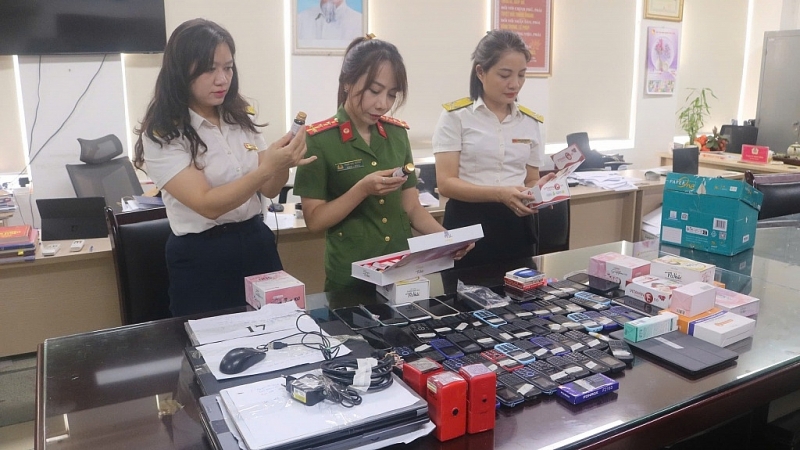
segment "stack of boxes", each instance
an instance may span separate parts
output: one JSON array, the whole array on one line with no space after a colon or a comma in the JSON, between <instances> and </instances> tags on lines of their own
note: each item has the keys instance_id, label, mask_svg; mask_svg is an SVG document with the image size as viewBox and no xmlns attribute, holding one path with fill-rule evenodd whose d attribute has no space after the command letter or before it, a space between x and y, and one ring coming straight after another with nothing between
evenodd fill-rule
<instances>
[{"instance_id":1,"label":"stack of boxes","mask_svg":"<svg viewBox=\"0 0 800 450\"><path fill-rule=\"evenodd\" d=\"M530 268L525 267L507 272L504 277L504 285L506 293L513 298L524 300L526 299L526 294L532 290L546 284L545 274Z\"/></svg>"}]
</instances>

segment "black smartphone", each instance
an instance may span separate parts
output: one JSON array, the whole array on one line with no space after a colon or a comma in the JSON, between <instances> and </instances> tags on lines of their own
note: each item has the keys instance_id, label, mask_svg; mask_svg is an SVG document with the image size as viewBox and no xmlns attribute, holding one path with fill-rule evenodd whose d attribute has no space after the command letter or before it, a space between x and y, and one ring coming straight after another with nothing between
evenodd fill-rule
<instances>
[{"instance_id":1,"label":"black smartphone","mask_svg":"<svg viewBox=\"0 0 800 450\"><path fill-rule=\"evenodd\" d=\"M430 314L418 307L412 303L404 303L406 304L394 305L393 308L403 316L410 322L414 322L426 320L431 318Z\"/></svg>"},{"instance_id":2,"label":"black smartphone","mask_svg":"<svg viewBox=\"0 0 800 450\"><path fill-rule=\"evenodd\" d=\"M580 272L569 276L565 279L570 280L570 281L581 284L585 286L588 286L589 282L589 277L588 273L584 272Z\"/></svg>"},{"instance_id":3,"label":"black smartphone","mask_svg":"<svg viewBox=\"0 0 800 450\"><path fill-rule=\"evenodd\" d=\"M453 316L459 314L459 311L437 299L433 298L421 300L413 302L416 305L426 311L435 318L439 318L449 316Z\"/></svg>"},{"instance_id":4,"label":"black smartphone","mask_svg":"<svg viewBox=\"0 0 800 450\"><path fill-rule=\"evenodd\" d=\"M408 324L408 320L404 316L387 304L383 303L373 304L363 305L361 306L374 316L380 322L385 325L395 325L399 326Z\"/></svg>"},{"instance_id":5,"label":"black smartphone","mask_svg":"<svg viewBox=\"0 0 800 450\"><path fill-rule=\"evenodd\" d=\"M334 314L354 331L369 328L381 326L380 322L373 318L371 314L363 308L356 306L352 306L348 307L338 308L333 310Z\"/></svg>"}]
</instances>

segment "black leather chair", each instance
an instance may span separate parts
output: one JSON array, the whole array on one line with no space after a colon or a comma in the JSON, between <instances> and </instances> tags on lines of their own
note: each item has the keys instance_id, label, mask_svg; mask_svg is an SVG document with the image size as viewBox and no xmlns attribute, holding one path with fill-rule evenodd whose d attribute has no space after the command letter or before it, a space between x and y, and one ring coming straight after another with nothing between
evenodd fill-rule
<instances>
[{"instance_id":1,"label":"black leather chair","mask_svg":"<svg viewBox=\"0 0 800 450\"><path fill-rule=\"evenodd\" d=\"M570 224L570 202L567 200L556 204L551 208L542 208L535 216L535 222L538 229L538 238L537 253L538 255L562 251L569 249Z\"/></svg>"},{"instance_id":2,"label":"black leather chair","mask_svg":"<svg viewBox=\"0 0 800 450\"><path fill-rule=\"evenodd\" d=\"M140 323L170 317L168 288L169 280L165 255L165 246L170 233L170 228L165 208L157 208L118 213L114 213L112 208L106 207L105 211L115 265L122 322L124 324Z\"/></svg>"},{"instance_id":3,"label":"black leather chair","mask_svg":"<svg viewBox=\"0 0 800 450\"><path fill-rule=\"evenodd\" d=\"M759 221L766 219L793 214L800 213L800 173L760 174L754 174L750 171L745 171L745 181L764 194L763 201L758 217Z\"/></svg>"}]
</instances>

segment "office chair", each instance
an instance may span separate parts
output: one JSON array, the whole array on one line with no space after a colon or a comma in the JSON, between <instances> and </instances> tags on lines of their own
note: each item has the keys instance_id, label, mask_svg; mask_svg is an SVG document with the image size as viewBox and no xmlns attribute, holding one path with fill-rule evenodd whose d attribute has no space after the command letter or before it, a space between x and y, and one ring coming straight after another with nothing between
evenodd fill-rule
<instances>
[{"instance_id":1,"label":"office chair","mask_svg":"<svg viewBox=\"0 0 800 450\"><path fill-rule=\"evenodd\" d=\"M551 206L553 208L543 208L534 216L538 234L537 255L569 250L570 223L570 202L567 200Z\"/></svg>"},{"instance_id":2,"label":"office chair","mask_svg":"<svg viewBox=\"0 0 800 450\"><path fill-rule=\"evenodd\" d=\"M166 241L170 234L170 228L165 208L156 208L119 213L115 213L112 208L106 207L105 212L111 243L116 273L122 323L127 324L139 323L171 317L168 292L169 280L165 252Z\"/></svg>"},{"instance_id":3,"label":"office chair","mask_svg":"<svg viewBox=\"0 0 800 450\"><path fill-rule=\"evenodd\" d=\"M121 199L124 197L143 194L143 190L130 160L126 157L115 158L123 153L122 142L113 134L92 140L78 139L81 147L80 160L86 164L67 164L66 167L77 197L105 197L106 205L118 212L122 212Z\"/></svg>"},{"instance_id":4,"label":"office chair","mask_svg":"<svg viewBox=\"0 0 800 450\"><path fill-rule=\"evenodd\" d=\"M759 221L766 219L793 214L800 213L800 173L760 174L755 174L748 170L745 173L745 181L763 194L763 202L758 217Z\"/></svg>"},{"instance_id":5,"label":"office chair","mask_svg":"<svg viewBox=\"0 0 800 450\"><path fill-rule=\"evenodd\" d=\"M566 135L568 147L574 144L583 154L586 160L578 167L577 171L605 170L607 166L612 170L618 170L619 167L626 164L621 155L604 155L591 148L587 132L577 132Z\"/></svg>"}]
</instances>

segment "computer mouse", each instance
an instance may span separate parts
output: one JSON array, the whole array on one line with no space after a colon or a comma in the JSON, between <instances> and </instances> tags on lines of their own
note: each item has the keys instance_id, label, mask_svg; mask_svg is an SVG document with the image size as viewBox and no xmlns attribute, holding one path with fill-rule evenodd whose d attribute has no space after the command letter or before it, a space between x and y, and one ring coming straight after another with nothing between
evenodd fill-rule
<instances>
[{"instance_id":1,"label":"computer mouse","mask_svg":"<svg viewBox=\"0 0 800 450\"><path fill-rule=\"evenodd\" d=\"M240 347L230 350L221 360L219 370L225 374L235 374L240 373L251 367L265 358L266 353L257 349Z\"/></svg>"},{"instance_id":2,"label":"computer mouse","mask_svg":"<svg viewBox=\"0 0 800 450\"><path fill-rule=\"evenodd\" d=\"M268 211L271 212L283 212L284 208L283 204L277 203L273 203L268 206Z\"/></svg>"}]
</instances>

